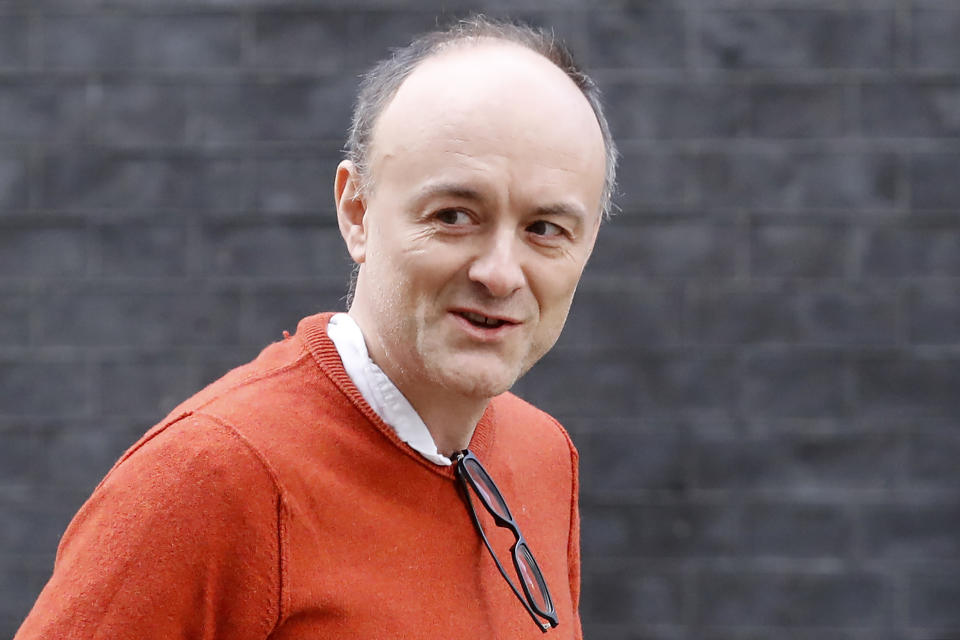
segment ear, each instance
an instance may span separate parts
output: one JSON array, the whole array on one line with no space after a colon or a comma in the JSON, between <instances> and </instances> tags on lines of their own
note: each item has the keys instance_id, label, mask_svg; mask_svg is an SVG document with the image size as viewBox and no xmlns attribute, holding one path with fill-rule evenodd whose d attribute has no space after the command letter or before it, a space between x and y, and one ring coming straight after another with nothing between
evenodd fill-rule
<instances>
[{"instance_id":1,"label":"ear","mask_svg":"<svg viewBox=\"0 0 960 640\"><path fill-rule=\"evenodd\" d=\"M360 176L356 167L351 161L345 160L337 166L334 189L335 202L339 227L351 258L358 264L365 262L366 229L365 224L366 203L360 192Z\"/></svg>"}]
</instances>

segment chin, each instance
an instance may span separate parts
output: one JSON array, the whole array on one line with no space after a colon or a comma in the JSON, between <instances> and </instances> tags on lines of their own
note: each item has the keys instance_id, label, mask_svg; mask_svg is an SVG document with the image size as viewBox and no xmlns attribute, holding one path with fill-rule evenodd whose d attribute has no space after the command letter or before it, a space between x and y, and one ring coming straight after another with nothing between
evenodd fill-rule
<instances>
[{"instance_id":1,"label":"chin","mask_svg":"<svg viewBox=\"0 0 960 640\"><path fill-rule=\"evenodd\" d=\"M521 372L517 369L504 368L501 364L499 367L481 363L460 363L451 365L440 372L440 385L450 391L462 396L479 399L488 399L508 391L520 377Z\"/></svg>"}]
</instances>

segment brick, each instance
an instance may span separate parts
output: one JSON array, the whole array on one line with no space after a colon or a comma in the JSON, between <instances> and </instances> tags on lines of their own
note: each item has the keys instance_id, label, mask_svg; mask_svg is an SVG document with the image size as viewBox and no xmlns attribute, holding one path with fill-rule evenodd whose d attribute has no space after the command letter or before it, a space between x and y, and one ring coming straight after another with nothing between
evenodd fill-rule
<instances>
[{"instance_id":1,"label":"brick","mask_svg":"<svg viewBox=\"0 0 960 640\"><path fill-rule=\"evenodd\" d=\"M581 505L583 527L582 546L585 557L602 558L648 558L655 559L685 557L722 557L734 555L740 543L739 519L735 510L726 505L722 506L689 502L666 505L642 505L635 504L597 505L584 500Z\"/></svg>"},{"instance_id":2,"label":"brick","mask_svg":"<svg viewBox=\"0 0 960 640\"><path fill-rule=\"evenodd\" d=\"M46 157L41 196L43 206L55 209L102 209L119 210L128 213L161 208L198 208L212 210L227 210L250 205L253 200L252 167L240 161L192 156L144 157L136 154L95 149L58 152Z\"/></svg>"},{"instance_id":3,"label":"brick","mask_svg":"<svg viewBox=\"0 0 960 640\"><path fill-rule=\"evenodd\" d=\"M960 597L960 583L957 579L956 571L933 570L924 572L913 572L910 577L908 616L911 626L922 628L927 634L931 634L933 630L940 630L945 632L935 635L926 635L922 637L954 638L960 630L960 609L956 605Z\"/></svg>"},{"instance_id":4,"label":"brick","mask_svg":"<svg viewBox=\"0 0 960 640\"><path fill-rule=\"evenodd\" d=\"M86 153L74 152L58 152L45 158L41 197L43 206L59 209L70 208L113 208L138 209L153 207L180 207L198 204L201 198L197 176L197 161L137 157L93 149Z\"/></svg>"},{"instance_id":5,"label":"brick","mask_svg":"<svg viewBox=\"0 0 960 640\"><path fill-rule=\"evenodd\" d=\"M681 277L685 278L734 276L737 256L740 249L739 230L731 225L683 220L664 222L634 220L628 219L616 219L607 227L601 228L595 249L588 264L588 274L602 274L606 276Z\"/></svg>"},{"instance_id":6,"label":"brick","mask_svg":"<svg viewBox=\"0 0 960 640\"><path fill-rule=\"evenodd\" d=\"M122 147L175 143L189 146L204 143L233 144L254 142L259 140L300 142L311 139L330 139L329 154L335 156L349 125L350 105L338 91L353 91L345 87L357 81L349 74L344 77L327 77L315 80L264 78L219 79L215 82L111 79L104 82L96 103L99 116L90 124L94 137L100 144Z\"/></svg>"},{"instance_id":7,"label":"brick","mask_svg":"<svg viewBox=\"0 0 960 640\"><path fill-rule=\"evenodd\" d=\"M122 146L181 143L189 142L188 123L192 123L194 115L190 101L189 87L168 83L135 82L111 82L103 85L98 95L97 107L98 117L91 120L91 135L100 144Z\"/></svg>"},{"instance_id":8,"label":"brick","mask_svg":"<svg viewBox=\"0 0 960 640\"><path fill-rule=\"evenodd\" d=\"M847 230L829 225L773 224L754 224L750 234L750 272L752 276L767 277L809 277L814 278L839 277L845 274L846 257L851 251L850 235Z\"/></svg>"},{"instance_id":9,"label":"brick","mask_svg":"<svg viewBox=\"0 0 960 640\"><path fill-rule=\"evenodd\" d=\"M728 439L704 438L694 444L696 487L703 489L744 490L757 489L779 491L796 490L830 492L841 490L890 489L896 481L898 469L903 465L902 440L895 435L866 433L828 436L798 435L784 435Z\"/></svg>"},{"instance_id":10,"label":"brick","mask_svg":"<svg viewBox=\"0 0 960 640\"><path fill-rule=\"evenodd\" d=\"M514 391L537 406L565 421L569 415L594 418L633 414L641 404L635 393L638 365L630 359L605 359L590 369L589 374L578 366L581 361L580 357L554 350L546 355L518 384Z\"/></svg>"},{"instance_id":11,"label":"brick","mask_svg":"<svg viewBox=\"0 0 960 640\"><path fill-rule=\"evenodd\" d=\"M729 375L734 365L730 357L695 353L637 354L625 353L600 359L587 370L582 368L582 355L572 351L566 352L555 350L544 357L521 382L517 390L530 401L565 420L569 417L590 417L594 418L641 415L651 416L659 413L729 413L735 398L735 379Z\"/></svg>"},{"instance_id":12,"label":"brick","mask_svg":"<svg viewBox=\"0 0 960 640\"><path fill-rule=\"evenodd\" d=\"M685 13L678 10L632 6L627 9L618 11L596 10L587 13L587 35L590 48L584 61L591 69L618 68L642 68L675 69L684 67L687 63L684 34L685 28Z\"/></svg>"},{"instance_id":13,"label":"brick","mask_svg":"<svg viewBox=\"0 0 960 640\"><path fill-rule=\"evenodd\" d=\"M925 284L912 287L909 293L906 306L907 314L907 329L911 344L934 344L951 345L960 344L960 289L954 285L941 285Z\"/></svg>"},{"instance_id":14,"label":"brick","mask_svg":"<svg viewBox=\"0 0 960 640\"><path fill-rule=\"evenodd\" d=\"M960 538L955 534L960 523L960 502L953 498L944 503L888 505L865 507L863 514L863 542L866 554L871 558L916 559L960 559Z\"/></svg>"},{"instance_id":15,"label":"brick","mask_svg":"<svg viewBox=\"0 0 960 640\"><path fill-rule=\"evenodd\" d=\"M268 157L257 160L257 176L258 182L257 209L269 214L290 213L308 213L312 216L333 221L336 215L333 205L333 184L339 159L332 154L318 154L305 157Z\"/></svg>"},{"instance_id":16,"label":"brick","mask_svg":"<svg viewBox=\"0 0 960 640\"><path fill-rule=\"evenodd\" d=\"M69 521L70 514L58 509L51 509L47 506L41 505L18 503L0 497L0 507L6 515L0 523L0 546L4 549L18 549L25 554L37 554L51 551L56 549L60 537Z\"/></svg>"},{"instance_id":17,"label":"brick","mask_svg":"<svg viewBox=\"0 0 960 640\"><path fill-rule=\"evenodd\" d=\"M6 16L0 14L0 69L21 69L27 67L29 63L29 26L27 18L23 16L10 15Z\"/></svg>"},{"instance_id":18,"label":"brick","mask_svg":"<svg viewBox=\"0 0 960 640\"><path fill-rule=\"evenodd\" d=\"M700 199L707 205L719 206L793 208L799 207L816 208L887 209L895 207L897 195L896 181L899 165L896 155L885 153L824 152L788 152L781 147L737 152L706 152L701 155L697 173L700 183Z\"/></svg>"},{"instance_id":19,"label":"brick","mask_svg":"<svg viewBox=\"0 0 960 640\"><path fill-rule=\"evenodd\" d=\"M43 58L45 66L52 68L96 69L120 65L132 65L137 35L133 26L134 19L121 15L46 17L42 26L43 38Z\"/></svg>"},{"instance_id":20,"label":"brick","mask_svg":"<svg viewBox=\"0 0 960 640\"><path fill-rule=\"evenodd\" d=\"M300 224L291 226L269 225L217 225L208 227L204 233L204 250L205 272L217 275L278 276L296 276L315 275L345 278L352 264L338 229L330 224Z\"/></svg>"},{"instance_id":21,"label":"brick","mask_svg":"<svg viewBox=\"0 0 960 640\"><path fill-rule=\"evenodd\" d=\"M954 82L901 82L895 84L867 85L861 89L862 131L870 136L883 137L932 137L955 136L960 134L960 85Z\"/></svg>"},{"instance_id":22,"label":"brick","mask_svg":"<svg viewBox=\"0 0 960 640\"><path fill-rule=\"evenodd\" d=\"M757 416L792 418L834 418L846 415L849 409L844 390L845 366L843 358L838 354L828 351L777 350L752 354L746 357L743 385L743 405L750 414Z\"/></svg>"},{"instance_id":23,"label":"brick","mask_svg":"<svg viewBox=\"0 0 960 640\"><path fill-rule=\"evenodd\" d=\"M751 107L749 89L746 85L712 83L672 82L661 82L650 84L638 84L634 81L620 80L603 83L608 119L616 139L677 139L726 138L746 135L749 131ZM724 109L704 110L703 104L723 104Z\"/></svg>"},{"instance_id":24,"label":"brick","mask_svg":"<svg viewBox=\"0 0 960 640\"><path fill-rule=\"evenodd\" d=\"M101 275L109 277L119 276L128 277L150 276L155 277L165 276L172 277L183 276L188 272L187 241L187 230L184 226L133 224L100 225L97 232Z\"/></svg>"},{"instance_id":25,"label":"brick","mask_svg":"<svg viewBox=\"0 0 960 640\"><path fill-rule=\"evenodd\" d=\"M960 43L955 36L960 30L960 11L944 6L939 8L915 9L911 15L912 35L910 40L913 66L922 68L945 69L957 70L960 66Z\"/></svg>"},{"instance_id":26,"label":"brick","mask_svg":"<svg viewBox=\"0 0 960 640\"><path fill-rule=\"evenodd\" d=\"M730 138L751 136L780 138L842 135L845 129L845 88L841 85L808 85L767 82L753 84L741 83L722 83L715 80L640 82L615 76L605 81L602 73L599 77L604 92L608 118L616 139L679 139ZM704 110L704 104L723 104L723 109Z\"/></svg>"},{"instance_id":27,"label":"brick","mask_svg":"<svg viewBox=\"0 0 960 640\"><path fill-rule=\"evenodd\" d=\"M558 346L573 346L590 349L628 349L634 347L642 347L676 345L680 342L681 299L679 290L673 287L637 284L626 285L620 282L606 287L596 283L580 287ZM618 314L610 314L610 308L618 308ZM628 296L623 295L626 288L631 292Z\"/></svg>"},{"instance_id":28,"label":"brick","mask_svg":"<svg viewBox=\"0 0 960 640\"><path fill-rule=\"evenodd\" d=\"M51 362L37 359L27 362L4 359L0 361L0 415L15 416L81 416L90 411L90 384L88 367L82 362Z\"/></svg>"},{"instance_id":29,"label":"brick","mask_svg":"<svg viewBox=\"0 0 960 640\"><path fill-rule=\"evenodd\" d=\"M86 231L83 227L21 228L3 228L0 234L0 277L32 277L77 275L84 273L87 261L87 248Z\"/></svg>"},{"instance_id":30,"label":"brick","mask_svg":"<svg viewBox=\"0 0 960 640\"><path fill-rule=\"evenodd\" d=\"M960 225L939 225L903 226L887 225L866 230L863 257L863 271L867 276L882 277L938 276L960 276Z\"/></svg>"},{"instance_id":31,"label":"brick","mask_svg":"<svg viewBox=\"0 0 960 640\"><path fill-rule=\"evenodd\" d=\"M56 83L26 79L0 81L0 139L17 141L72 140L81 137L87 119L85 99L86 88L79 82L60 80Z\"/></svg>"},{"instance_id":32,"label":"brick","mask_svg":"<svg viewBox=\"0 0 960 640\"><path fill-rule=\"evenodd\" d=\"M23 293L0 291L0 345L26 345L29 340L29 325L31 302L29 296Z\"/></svg>"},{"instance_id":33,"label":"brick","mask_svg":"<svg viewBox=\"0 0 960 640\"><path fill-rule=\"evenodd\" d=\"M56 288L44 293L38 305L38 340L41 344L55 345L162 347L175 346L204 346L236 344L239 333L240 296L234 293L197 291L195 286L181 292L169 289L151 292L143 288L123 287L110 288L81 285L70 288Z\"/></svg>"},{"instance_id":34,"label":"brick","mask_svg":"<svg viewBox=\"0 0 960 640\"><path fill-rule=\"evenodd\" d=\"M917 354L905 350L859 356L855 364L855 370L859 386L860 414L866 416L883 416L898 415L944 417L954 418L960 410L960 397L956 392L960 374L960 358L945 355L941 356Z\"/></svg>"},{"instance_id":35,"label":"brick","mask_svg":"<svg viewBox=\"0 0 960 640\"><path fill-rule=\"evenodd\" d=\"M29 179L30 173L26 158L16 149L8 147L0 147L0 217L4 214L5 209L21 208L27 206L29 195Z\"/></svg>"},{"instance_id":36,"label":"brick","mask_svg":"<svg viewBox=\"0 0 960 640\"><path fill-rule=\"evenodd\" d=\"M194 70L200 68L219 68L237 66L240 62L242 31L239 17L229 14L191 14L184 15L91 14L87 15L47 16L43 26L43 57L46 67L57 69L81 69L88 70L131 69Z\"/></svg>"},{"instance_id":37,"label":"brick","mask_svg":"<svg viewBox=\"0 0 960 640\"><path fill-rule=\"evenodd\" d=\"M698 580L699 599L696 617L698 624L738 627L749 619L751 625L771 627L853 627L862 628L881 627L888 622L888 604L885 600L883 580L879 575L852 571L840 573L828 572L821 573L792 571L770 572L712 570L702 572Z\"/></svg>"},{"instance_id":38,"label":"brick","mask_svg":"<svg viewBox=\"0 0 960 640\"><path fill-rule=\"evenodd\" d=\"M614 201L623 211L623 217L634 215L637 208L652 208L659 212L666 207L683 206L692 203L692 195L697 176L697 162L691 155L680 152L672 152L649 149L624 148L618 169L618 185Z\"/></svg>"},{"instance_id":39,"label":"brick","mask_svg":"<svg viewBox=\"0 0 960 640\"><path fill-rule=\"evenodd\" d=\"M870 287L859 284L846 284L838 288L803 291L797 295L795 311L800 343L815 345L883 345L892 346L900 342L900 311L896 290L888 287Z\"/></svg>"},{"instance_id":40,"label":"brick","mask_svg":"<svg viewBox=\"0 0 960 640\"><path fill-rule=\"evenodd\" d=\"M687 289L686 334L694 343L717 344L785 344L819 346L852 345L895 345L899 339L899 306L897 292L888 288L840 285L827 288L784 285L761 285L749 282L713 285L697 284Z\"/></svg>"},{"instance_id":41,"label":"brick","mask_svg":"<svg viewBox=\"0 0 960 640\"><path fill-rule=\"evenodd\" d=\"M843 558L850 556L854 532L853 518L847 513L846 508L831 505L801 504L786 502L762 502L749 504L744 508L743 521L743 553L752 558Z\"/></svg>"},{"instance_id":42,"label":"brick","mask_svg":"<svg viewBox=\"0 0 960 640\"><path fill-rule=\"evenodd\" d=\"M955 170L960 159L960 153L946 152L914 153L910 166L909 175L911 202L914 208L941 208L953 210L960 206L960 185L955 179Z\"/></svg>"},{"instance_id":43,"label":"brick","mask_svg":"<svg viewBox=\"0 0 960 640\"><path fill-rule=\"evenodd\" d=\"M254 42L254 60L257 68L333 73L348 68L357 68L353 52L354 44L363 37L356 29L356 19L351 12L334 11L288 11L271 13L263 12L256 15Z\"/></svg>"},{"instance_id":44,"label":"brick","mask_svg":"<svg viewBox=\"0 0 960 640\"><path fill-rule=\"evenodd\" d=\"M728 69L832 69L889 68L893 65L894 25L894 12L889 10L875 11L850 11L783 9L706 10L702 12L696 33L700 46L700 60L705 67Z\"/></svg>"},{"instance_id":45,"label":"brick","mask_svg":"<svg viewBox=\"0 0 960 640\"><path fill-rule=\"evenodd\" d=\"M753 85L751 92L752 114L752 133L755 137L768 138L801 138L842 136L848 127L845 115L845 87L841 85L807 85L779 83L760 83Z\"/></svg>"},{"instance_id":46,"label":"brick","mask_svg":"<svg viewBox=\"0 0 960 640\"><path fill-rule=\"evenodd\" d=\"M920 489L960 489L960 465L956 464L960 456L960 436L944 428L930 428L929 430L910 435L907 466L910 487Z\"/></svg>"},{"instance_id":47,"label":"brick","mask_svg":"<svg viewBox=\"0 0 960 640\"><path fill-rule=\"evenodd\" d=\"M582 616L587 619L616 621L621 624L644 625L678 625L683 623L684 605L683 575L679 572L658 570L647 567L620 566L621 567L586 570L582 578L582 600L580 610Z\"/></svg>"},{"instance_id":48,"label":"brick","mask_svg":"<svg viewBox=\"0 0 960 640\"><path fill-rule=\"evenodd\" d=\"M711 285L698 283L688 288L687 305L688 335L693 342L700 344L747 344L796 342L799 337L798 317L791 302L792 294L772 288L763 288L755 284Z\"/></svg>"},{"instance_id":49,"label":"brick","mask_svg":"<svg viewBox=\"0 0 960 640\"><path fill-rule=\"evenodd\" d=\"M15 431L11 433L4 433L4 446L0 454L0 482L4 485L12 485L29 480L35 482L41 479L39 475L39 468L43 466L44 461L41 440L35 433Z\"/></svg>"},{"instance_id":50,"label":"brick","mask_svg":"<svg viewBox=\"0 0 960 640\"><path fill-rule=\"evenodd\" d=\"M639 395L641 410L673 412L681 411L729 413L735 403L737 382L730 374L736 364L730 356L694 353L686 354L639 357L640 377L634 379L634 384L640 387Z\"/></svg>"},{"instance_id":51,"label":"brick","mask_svg":"<svg viewBox=\"0 0 960 640\"><path fill-rule=\"evenodd\" d=\"M127 416L135 418L147 418L156 421L200 388L199 376L195 365L181 358L176 358L171 355L145 356L121 360L111 360L100 365L100 409L105 416Z\"/></svg>"},{"instance_id":52,"label":"brick","mask_svg":"<svg viewBox=\"0 0 960 640\"><path fill-rule=\"evenodd\" d=\"M345 96L354 96L359 82L357 77L352 74L341 73L318 80L291 80L257 85L255 94L251 96L257 106L257 139L267 141L292 141L317 140L336 141L335 145L342 145L350 123L352 106Z\"/></svg>"},{"instance_id":53,"label":"brick","mask_svg":"<svg viewBox=\"0 0 960 640\"><path fill-rule=\"evenodd\" d=\"M584 495L602 495L611 492L625 492L650 489L683 492L689 487L687 468L687 450L690 445L674 434L653 434L620 430L584 434L576 439L581 456L581 490Z\"/></svg>"},{"instance_id":54,"label":"brick","mask_svg":"<svg viewBox=\"0 0 960 640\"><path fill-rule=\"evenodd\" d=\"M203 195L200 199L200 205L205 209L220 212L231 212L248 210L255 206L256 198L254 164L243 159L223 158L211 158L204 161L199 170L200 189Z\"/></svg>"},{"instance_id":55,"label":"brick","mask_svg":"<svg viewBox=\"0 0 960 640\"><path fill-rule=\"evenodd\" d=\"M270 102L262 103L260 86L255 78L243 77L237 78L220 76L216 82L185 82L181 84L188 117L186 128L187 143L201 142L223 144L251 143L258 139L258 120L262 112L269 113ZM171 89L174 98L180 99L180 89Z\"/></svg>"}]
</instances>

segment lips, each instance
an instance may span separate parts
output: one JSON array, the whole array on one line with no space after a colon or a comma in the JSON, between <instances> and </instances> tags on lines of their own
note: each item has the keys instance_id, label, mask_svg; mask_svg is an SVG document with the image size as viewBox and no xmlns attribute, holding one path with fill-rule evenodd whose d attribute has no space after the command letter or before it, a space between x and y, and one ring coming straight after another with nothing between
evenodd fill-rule
<instances>
[{"instance_id":1,"label":"lips","mask_svg":"<svg viewBox=\"0 0 960 640\"><path fill-rule=\"evenodd\" d=\"M484 329L496 329L505 325L519 324L511 319L493 315L489 315L473 310L455 310L454 313L468 321L473 326Z\"/></svg>"}]
</instances>

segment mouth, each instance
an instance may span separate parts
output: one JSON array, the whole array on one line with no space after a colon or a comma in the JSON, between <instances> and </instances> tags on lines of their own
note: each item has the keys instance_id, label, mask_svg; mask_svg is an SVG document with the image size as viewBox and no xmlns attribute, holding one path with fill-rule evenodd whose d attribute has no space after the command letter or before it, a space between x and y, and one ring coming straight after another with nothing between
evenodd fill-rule
<instances>
[{"instance_id":1,"label":"mouth","mask_svg":"<svg viewBox=\"0 0 960 640\"><path fill-rule=\"evenodd\" d=\"M464 319L472 325L481 329L496 329L508 325L519 324L513 320L492 316L488 316L475 311L461 310L457 310L452 313Z\"/></svg>"}]
</instances>

